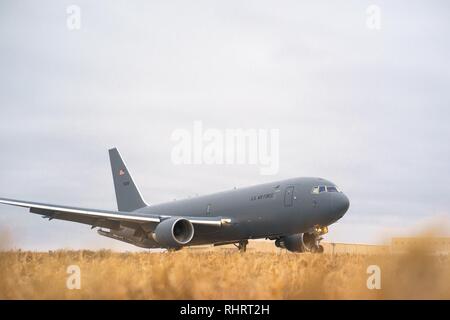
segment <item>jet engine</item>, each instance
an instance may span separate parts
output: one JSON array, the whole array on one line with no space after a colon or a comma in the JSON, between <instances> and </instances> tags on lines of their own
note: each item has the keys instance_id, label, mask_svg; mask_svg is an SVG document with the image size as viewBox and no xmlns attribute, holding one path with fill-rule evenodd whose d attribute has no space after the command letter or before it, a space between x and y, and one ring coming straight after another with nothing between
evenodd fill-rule
<instances>
[{"instance_id":1,"label":"jet engine","mask_svg":"<svg viewBox=\"0 0 450 320\"><path fill-rule=\"evenodd\" d=\"M316 252L320 253L323 252L323 247L318 244L318 237L313 233L305 233L301 234L296 234L287 236L283 236L279 238L274 242L277 247L286 249L292 252Z\"/></svg>"},{"instance_id":2,"label":"jet engine","mask_svg":"<svg viewBox=\"0 0 450 320\"><path fill-rule=\"evenodd\" d=\"M178 249L187 244L191 241L194 235L194 227L190 221L182 218L171 218L163 221L158 224L153 233L153 237L162 247L170 249Z\"/></svg>"}]
</instances>

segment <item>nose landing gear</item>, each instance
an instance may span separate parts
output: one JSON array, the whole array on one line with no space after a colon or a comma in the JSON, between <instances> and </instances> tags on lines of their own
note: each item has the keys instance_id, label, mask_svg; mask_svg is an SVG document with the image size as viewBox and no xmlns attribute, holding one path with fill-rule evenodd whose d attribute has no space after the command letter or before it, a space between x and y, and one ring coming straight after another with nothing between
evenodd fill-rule
<instances>
[{"instance_id":1,"label":"nose landing gear","mask_svg":"<svg viewBox=\"0 0 450 320\"><path fill-rule=\"evenodd\" d=\"M324 252L324 248L320 243L323 238L322 236L328 233L328 227L324 226L324 227L319 226L315 226L312 232L312 234L315 238L314 240L314 244L311 246L310 251L312 253L318 253L320 254Z\"/></svg>"},{"instance_id":2,"label":"nose landing gear","mask_svg":"<svg viewBox=\"0 0 450 320\"><path fill-rule=\"evenodd\" d=\"M311 253L316 253L320 254L324 252L324 247L321 245L320 244L313 246L311 249Z\"/></svg>"}]
</instances>

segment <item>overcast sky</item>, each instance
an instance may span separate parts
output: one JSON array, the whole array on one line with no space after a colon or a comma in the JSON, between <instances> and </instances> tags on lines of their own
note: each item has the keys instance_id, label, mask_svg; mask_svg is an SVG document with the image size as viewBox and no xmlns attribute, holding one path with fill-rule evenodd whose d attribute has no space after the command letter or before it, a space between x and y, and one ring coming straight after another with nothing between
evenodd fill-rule
<instances>
[{"instance_id":1,"label":"overcast sky","mask_svg":"<svg viewBox=\"0 0 450 320\"><path fill-rule=\"evenodd\" d=\"M331 228L327 240L345 242L376 243L388 235L404 234L431 221L439 221L447 231L450 218L449 122L450 116L450 26L448 1L231 1L31 1L2 0L0 6L0 197L106 209L116 209L107 148L118 146L148 203L156 203L297 176L320 176L335 182L351 199L351 207L345 217ZM280 169L277 175L261 176L258 166L249 165L173 165L171 133L178 129L190 130L197 119L208 129L280 129ZM131 250L132 246L101 237L84 225L58 221L49 222L22 209L1 206L0 211L0 231L13 247L40 250L63 248L106 248ZM81 30L68 30L66 8L73 3L81 8ZM381 30L366 27L367 9L373 3L381 9Z\"/></svg>"}]
</instances>

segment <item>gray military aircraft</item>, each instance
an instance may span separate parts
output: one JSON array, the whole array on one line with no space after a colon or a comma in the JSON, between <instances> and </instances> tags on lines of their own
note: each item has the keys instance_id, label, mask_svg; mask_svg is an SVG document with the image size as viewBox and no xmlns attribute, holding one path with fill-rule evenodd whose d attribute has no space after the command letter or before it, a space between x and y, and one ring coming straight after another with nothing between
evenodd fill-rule
<instances>
[{"instance_id":1,"label":"gray military aircraft","mask_svg":"<svg viewBox=\"0 0 450 320\"><path fill-rule=\"evenodd\" d=\"M177 250L187 246L210 244L216 245L235 244L241 251L245 251L249 239L269 239L275 241L275 245L293 252L305 252L322 253L324 248L319 244L323 235L328 232L328 226L343 217L349 207L349 199L332 182L319 178L297 178L232 190L194 198L154 205L148 205L143 199L117 149L115 148L109 151L118 209L114 211L81 208L5 199L0 198L0 204L29 208L30 212L41 215L49 220L56 219L76 222L100 228L98 234L145 248L163 248L171 250Z\"/></svg>"}]
</instances>

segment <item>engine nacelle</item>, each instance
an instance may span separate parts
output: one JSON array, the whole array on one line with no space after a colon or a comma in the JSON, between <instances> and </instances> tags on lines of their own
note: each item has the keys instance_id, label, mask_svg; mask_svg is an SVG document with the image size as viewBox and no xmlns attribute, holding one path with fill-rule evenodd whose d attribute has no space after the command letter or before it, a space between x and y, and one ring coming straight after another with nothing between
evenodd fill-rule
<instances>
[{"instance_id":1,"label":"engine nacelle","mask_svg":"<svg viewBox=\"0 0 450 320\"><path fill-rule=\"evenodd\" d=\"M314 234L310 233L305 233L301 234L297 234L281 237L275 241L275 246L286 249L292 252L306 252L313 251L317 244L317 238Z\"/></svg>"},{"instance_id":2,"label":"engine nacelle","mask_svg":"<svg viewBox=\"0 0 450 320\"><path fill-rule=\"evenodd\" d=\"M170 218L159 223L155 229L153 235L155 241L159 243L162 247L170 249L175 249L180 248L185 245L189 243L192 239L194 235L194 227L190 221L182 218Z\"/></svg>"}]
</instances>

